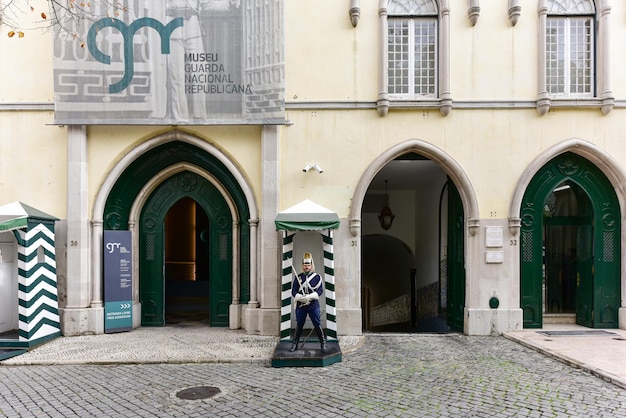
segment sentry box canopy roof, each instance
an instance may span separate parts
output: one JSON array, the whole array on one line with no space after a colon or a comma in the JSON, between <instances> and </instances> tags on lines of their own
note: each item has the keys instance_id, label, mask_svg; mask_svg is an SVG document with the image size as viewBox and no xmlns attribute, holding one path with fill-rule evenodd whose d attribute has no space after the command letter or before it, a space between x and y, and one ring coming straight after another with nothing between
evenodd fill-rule
<instances>
[{"instance_id":1,"label":"sentry box canopy roof","mask_svg":"<svg viewBox=\"0 0 626 418\"><path fill-rule=\"evenodd\" d=\"M336 213L328 209L309 200L305 200L279 213L275 220L276 230L304 231L314 231L328 229L339 229L340 221Z\"/></svg>"},{"instance_id":2,"label":"sentry box canopy roof","mask_svg":"<svg viewBox=\"0 0 626 418\"><path fill-rule=\"evenodd\" d=\"M50 221L55 221L59 219L20 202L14 202L0 207L0 232L13 231L11 230L27 228L29 220Z\"/></svg>"}]
</instances>

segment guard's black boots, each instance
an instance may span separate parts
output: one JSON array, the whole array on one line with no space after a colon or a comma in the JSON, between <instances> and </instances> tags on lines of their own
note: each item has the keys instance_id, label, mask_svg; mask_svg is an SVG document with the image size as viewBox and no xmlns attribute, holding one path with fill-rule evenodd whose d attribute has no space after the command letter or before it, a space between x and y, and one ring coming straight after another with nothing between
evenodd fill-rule
<instances>
[{"instance_id":1,"label":"guard's black boots","mask_svg":"<svg viewBox=\"0 0 626 418\"><path fill-rule=\"evenodd\" d=\"M289 349L290 352L297 350L298 346L298 344L302 330L301 329L297 329L296 332L294 339L292 340L292 344L290 348Z\"/></svg>"},{"instance_id":2,"label":"guard's black boots","mask_svg":"<svg viewBox=\"0 0 626 418\"><path fill-rule=\"evenodd\" d=\"M315 329L319 340L320 342L321 353L326 353L327 350L326 341L324 334L324 333L321 327L316 327Z\"/></svg>"}]
</instances>

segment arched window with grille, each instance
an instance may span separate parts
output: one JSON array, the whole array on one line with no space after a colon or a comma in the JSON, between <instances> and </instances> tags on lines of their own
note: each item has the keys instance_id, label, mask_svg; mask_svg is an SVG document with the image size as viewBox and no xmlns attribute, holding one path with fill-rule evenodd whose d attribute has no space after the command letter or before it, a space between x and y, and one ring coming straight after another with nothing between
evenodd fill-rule
<instances>
[{"instance_id":1,"label":"arched window with grille","mask_svg":"<svg viewBox=\"0 0 626 418\"><path fill-rule=\"evenodd\" d=\"M379 0L379 59L380 63L378 109L379 115L384 116L391 107L407 108L416 107L438 108L442 114L447 115L452 107L449 89L449 13L448 0Z\"/></svg>"},{"instance_id":2,"label":"arched window with grille","mask_svg":"<svg viewBox=\"0 0 626 418\"><path fill-rule=\"evenodd\" d=\"M437 97L437 70L438 64L437 55L437 34L438 22L437 7L434 1L430 0L414 1L405 1L391 0L388 5L388 20L387 24L388 32L388 83L390 97L406 98Z\"/></svg>"},{"instance_id":3,"label":"arched window with grille","mask_svg":"<svg viewBox=\"0 0 626 418\"><path fill-rule=\"evenodd\" d=\"M594 92L595 84L593 75L594 71L594 60L595 34L594 23L595 9L594 4L590 1L560 0L550 0L548 4L548 14L546 24L546 86L551 96L569 96L592 97Z\"/></svg>"},{"instance_id":4,"label":"arched window with grille","mask_svg":"<svg viewBox=\"0 0 626 418\"><path fill-rule=\"evenodd\" d=\"M614 100L613 94L610 88L608 43L610 7L605 0L560 0L540 0L539 11L539 97L537 103L537 108L540 114L546 113L550 107L597 106L606 114L612 109Z\"/></svg>"}]
</instances>

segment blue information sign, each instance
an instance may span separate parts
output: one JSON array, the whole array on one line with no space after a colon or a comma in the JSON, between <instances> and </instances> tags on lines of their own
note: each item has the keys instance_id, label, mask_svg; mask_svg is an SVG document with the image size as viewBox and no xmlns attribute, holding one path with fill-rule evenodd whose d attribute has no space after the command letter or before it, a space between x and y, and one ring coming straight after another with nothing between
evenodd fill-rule
<instances>
[{"instance_id":1,"label":"blue information sign","mask_svg":"<svg viewBox=\"0 0 626 418\"><path fill-rule=\"evenodd\" d=\"M105 230L103 247L104 255L104 295L105 333L111 333L132 330L132 244L130 231Z\"/></svg>"}]
</instances>

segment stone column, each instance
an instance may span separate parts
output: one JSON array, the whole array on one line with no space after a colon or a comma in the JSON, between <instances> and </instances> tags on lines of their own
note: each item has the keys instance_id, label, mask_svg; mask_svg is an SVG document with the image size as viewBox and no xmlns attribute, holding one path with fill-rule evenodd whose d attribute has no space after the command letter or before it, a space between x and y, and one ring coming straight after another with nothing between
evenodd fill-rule
<instances>
[{"instance_id":1,"label":"stone column","mask_svg":"<svg viewBox=\"0 0 626 418\"><path fill-rule=\"evenodd\" d=\"M279 128L275 126L264 126L262 137L262 204L260 213L262 214L259 224L260 238L260 274L259 299L261 309L258 318L258 329L261 335L278 335L280 326L280 297L281 275L279 262L281 254L280 238L275 226L274 221L279 209L280 183L280 147Z\"/></svg>"},{"instance_id":2,"label":"stone column","mask_svg":"<svg viewBox=\"0 0 626 418\"><path fill-rule=\"evenodd\" d=\"M91 254L89 238L90 234L88 184L87 141L85 125L70 125L68 129L67 196L67 273L66 306L60 309L61 325L63 335L77 335L87 333L102 333L104 328L102 303L100 295L95 293L100 293L99 286L94 287L91 281ZM96 302L92 308L92 301Z\"/></svg>"}]
</instances>

